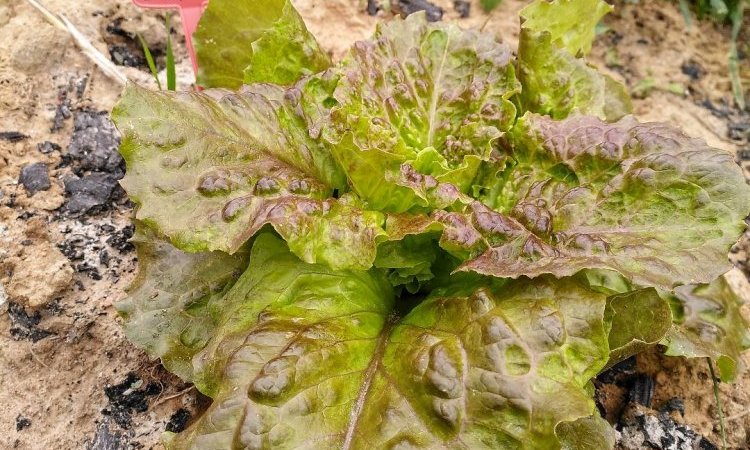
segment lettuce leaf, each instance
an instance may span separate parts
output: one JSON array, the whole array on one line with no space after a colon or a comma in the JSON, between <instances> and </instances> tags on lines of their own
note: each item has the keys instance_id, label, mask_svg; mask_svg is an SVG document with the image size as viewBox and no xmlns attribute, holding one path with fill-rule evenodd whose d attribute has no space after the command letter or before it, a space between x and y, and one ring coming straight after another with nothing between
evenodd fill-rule
<instances>
[{"instance_id":1,"label":"lettuce leaf","mask_svg":"<svg viewBox=\"0 0 750 450\"><path fill-rule=\"evenodd\" d=\"M311 98L317 95L320 79L306 80L289 90L270 85L252 86L237 94L219 90L200 93L152 92L130 84L113 112L113 118L123 136L120 150L127 164L127 174L121 183L138 207L136 217L171 240L176 247L190 252L219 250L233 254L265 224L271 224L305 260L324 262L334 267L370 268L375 257L375 248L382 231L383 216L377 212L362 211L356 199L330 198L343 183L340 168L318 141L302 130L301 124L316 123L314 108L307 106L303 91L312 91Z\"/></svg>"},{"instance_id":2,"label":"lettuce leaf","mask_svg":"<svg viewBox=\"0 0 750 450\"><path fill-rule=\"evenodd\" d=\"M429 215L390 218L387 231L392 239L442 228L441 246L466 262L459 268L497 277L538 276L544 274L569 276L583 269L607 269L617 271L637 285L657 287L670 290L679 284L709 282L731 267L725 255L745 227L743 220L750 200L750 191L731 155L711 148L701 141L689 138L671 127L654 123L641 124L630 117L610 125L592 117L573 118L560 121L528 113L515 126L508 138L513 164L486 179L478 199L462 212L436 211Z\"/></svg>"},{"instance_id":3,"label":"lettuce leaf","mask_svg":"<svg viewBox=\"0 0 750 450\"><path fill-rule=\"evenodd\" d=\"M609 336L610 358L607 366L611 366L631 356L641 352L661 342L672 326L672 313L668 302L663 299L654 288L646 288L612 296L608 298L605 320L609 328Z\"/></svg>"},{"instance_id":4,"label":"lettuce leaf","mask_svg":"<svg viewBox=\"0 0 750 450\"><path fill-rule=\"evenodd\" d=\"M595 35L594 31L597 22L613 8L602 0L556 0L552 2L539 1L532 3L521 11L522 23L518 54L519 79L523 87L520 98L522 110L551 116L556 119L563 119L573 114L593 115L610 122L618 120L633 111L630 98L624 86L607 75L600 73L580 58L590 51Z\"/></svg>"},{"instance_id":5,"label":"lettuce leaf","mask_svg":"<svg viewBox=\"0 0 750 450\"><path fill-rule=\"evenodd\" d=\"M404 165L420 174L432 176L439 182L447 181L466 193L481 162L488 159L497 140L514 123L516 110L510 98L519 91L508 46L496 43L491 36L460 29L454 25L428 23L423 14L414 14L403 20L398 19L378 26L373 39L356 43L340 68L341 80L334 93L337 104L332 110L331 127L325 137L332 145L332 152L346 173L352 188L370 208L386 212L402 212L430 206L429 200L409 186L407 176L402 169Z\"/></svg>"},{"instance_id":6,"label":"lettuce leaf","mask_svg":"<svg viewBox=\"0 0 750 450\"><path fill-rule=\"evenodd\" d=\"M223 299L221 323L212 341L196 359L199 388L216 399L205 415L185 432L172 438L172 448L380 448L404 445L426 447L515 449L522 445L537 449L560 449L555 426L593 415L594 407L585 385L603 367L609 353L603 319L606 298L577 280L548 278L475 286L468 297L443 296L438 291L402 317L389 285L379 273L337 271L297 261L280 239L264 233L255 240L248 270ZM566 400L559 404L549 402L551 394Z\"/></svg>"},{"instance_id":7,"label":"lettuce leaf","mask_svg":"<svg viewBox=\"0 0 750 450\"><path fill-rule=\"evenodd\" d=\"M197 83L205 87L238 89L243 83L266 82L288 85L294 83L302 77L322 71L330 66L330 58L322 51L314 37L309 33L302 19L289 0L210 0L193 37L199 65Z\"/></svg>"},{"instance_id":8,"label":"lettuce leaf","mask_svg":"<svg viewBox=\"0 0 750 450\"><path fill-rule=\"evenodd\" d=\"M722 276L709 284L680 286L668 297L675 319L674 324L664 340L667 349L666 354L670 356L701 357L709 357L716 361L722 381L728 382L735 379L741 368L740 353L750 348L750 334L747 323L740 312L742 302Z\"/></svg>"},{"instance_id":9,"label":"lettuce leaf","mask_svg":"<svg viewBox=\"0 0 750 450\"><path fill-rule=\"evenodd\" d=\"M220 252L190 254L181 251L159 238L146 227L139 225L133 241L136 246L139 264L138 274L127 290L128 297L115 305L123 317L125 334L132 342L146 350L151 356L160 358L166 368L187 381L192 381L192 357L205 347L215 332L216 321L208 309L209 303L224 296L248 266L249 251L240 251L232 255Z\"/></svg>"},{"instance_id":10,"label":"lettuce leaf","mask_svg":"<svg viewBox=\"0 0 750 450\"><path fill-rule=\"evenodd\" d=\"M573 422L561 423L557 428L557 432L560 438L562 450L610 450L615 448L616 438L616 432L609 423L598 415L579 419Z\"/></svg>"},{"instance_id":11,"label":"lettuce leaf","mask_svg":"<svg viewBox=\"0 0 750 450\"><path fill-rule=\"evenodd\" d=\"M533 33L543 33L549 36L552 44L574 56L583 56L590 52L595 36L595 29L601 18L613 10L612 6L602 0L554 0L552 1L536 1L531 3L520 12L522 30L527 30Z\"/></svg>"}]
</instances>

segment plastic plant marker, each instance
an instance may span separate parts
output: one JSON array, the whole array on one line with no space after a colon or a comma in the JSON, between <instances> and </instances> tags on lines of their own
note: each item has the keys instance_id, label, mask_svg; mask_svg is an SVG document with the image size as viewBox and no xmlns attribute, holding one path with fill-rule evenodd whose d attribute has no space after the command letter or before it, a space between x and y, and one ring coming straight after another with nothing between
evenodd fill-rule
<instances>
[{"instance_id":1,"label":"plastic plant marker","mask_svg":"<svg viewBox=\"0 0 750 450\"><path fill-rule=\"evenodd\" d=\"M197 27L199 21L208 3L208 0L133 0L135 5L145 8L168 9L174 8L179 9L188 51L196 74L198 69L196 54L193 46L192 37Z\"/></svg>"}]
</instances>

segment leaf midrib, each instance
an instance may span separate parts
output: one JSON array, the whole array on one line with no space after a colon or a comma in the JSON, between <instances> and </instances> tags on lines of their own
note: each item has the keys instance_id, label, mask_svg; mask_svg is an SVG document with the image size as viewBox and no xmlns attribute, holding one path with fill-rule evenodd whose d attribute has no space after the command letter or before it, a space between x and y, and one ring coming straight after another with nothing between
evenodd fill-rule
<instances>
[{"instance_id":1,"label":"leaf midrib","mask_svg":"<svg viewBox=\"0 0 750 450\"><path fill-rule=\"evenodd\" d=\"M428 121L429 125L427 141L427 148L433 145L435 126L435 117L437 113L437 106L439 98L439 86L442 80L443 72L448 53L451 38L450 34L446 34L447 38L444 48L444 50L438 71L435 81L431 99L430 102L430 108L428 112Z\"/></svg>"},{"instance_id":2,"label":"leaf midrib","mask_svg":"<svg viewBox=\"0 0 750 450\"><path fill-rule=\"evenodd\" d=\"M358 423L364 408L371 385L380 365L391 332L399 319L398 315L392 314L387 320L383 327L371 359L366 370L365 370L360 389L351 411L349 421L344 440L341 449L348 450L351 448Z\"/></svg>"}]
</instances>

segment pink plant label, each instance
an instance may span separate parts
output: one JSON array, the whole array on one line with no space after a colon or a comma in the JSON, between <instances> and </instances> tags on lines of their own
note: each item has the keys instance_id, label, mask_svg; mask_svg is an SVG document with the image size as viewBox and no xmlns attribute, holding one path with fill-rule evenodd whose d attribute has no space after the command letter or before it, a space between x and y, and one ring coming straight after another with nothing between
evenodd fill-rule
<instances>
[{"instance_id":1,"label":"pink plant label","mask_svg":"<svg viewBox=\"0 0 750 450\"><path fill-rule=\"evenodd\" d=\"M192 37L197 27L199 21L208 3L208 0L133 0L135 5L145 8L172 9L179 9L184 32L186 39L187 47L196 75L198 68L196 54L193 46Z\"/></svg>"}]
</instances>

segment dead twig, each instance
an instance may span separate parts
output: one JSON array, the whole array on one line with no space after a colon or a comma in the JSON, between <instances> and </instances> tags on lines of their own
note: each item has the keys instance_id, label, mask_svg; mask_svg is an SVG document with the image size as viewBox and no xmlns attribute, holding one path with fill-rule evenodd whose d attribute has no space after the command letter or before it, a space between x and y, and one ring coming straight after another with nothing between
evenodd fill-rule
<instances>
[{"instance_id":1,"label":"dead twig","mask_svg":"<svg viewBox=\"0 0 750 450\"><path fill-rule=\"evenodd\" d=\"M44 16L47 21L56 27L70 34L74 41L87 57L93 61L105 74L114 80L123 85L127 83L127 77L104 55L93 45L89 39L85 36L62 14L55 14L48 9L37 0L26 0Z\"/></svg>"},{"instance_id":2,"label":"dead twig","mask_svg":"<svg viewBox=\"0 0 750 450\"><path fill-rule=\"evenodd\" d=\"M195 389L195 385L192 385L187 388L174 394L172 394L168 396L157 398L155 402L154 402L152 406L157 406L165 402L170 400L181 396L189 392L194 389Z\"/></svg>"},{"instance_id":3,"label":"dead twig","mask_svg":"<svg viewBox=\"0 0 750 450\"><path fill-rule=\"evenodd\" d=\"M730 416L726 418L726 422L734 421L745 417L749 415L750 415L750 409L749 409L740 413Z\"/></svg>"},{"instance_id":4,"label":"dead twig","mask_svg":"<svg viewBox=\"0 0 750 450\"><path fill-rule=\"evenodd\" d=\"M29 348L32 359L33 359L38 363L44 367L44 368L49 369L49 366L45 363L38 357L34 351L34 345L32 342Z\"/></svg>"}]
</instances>

